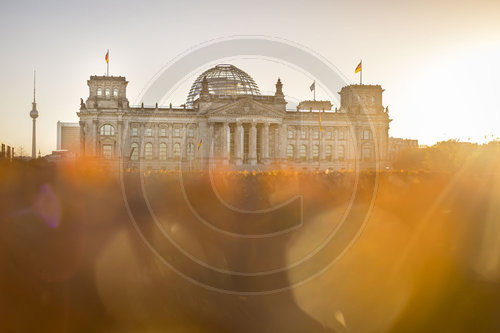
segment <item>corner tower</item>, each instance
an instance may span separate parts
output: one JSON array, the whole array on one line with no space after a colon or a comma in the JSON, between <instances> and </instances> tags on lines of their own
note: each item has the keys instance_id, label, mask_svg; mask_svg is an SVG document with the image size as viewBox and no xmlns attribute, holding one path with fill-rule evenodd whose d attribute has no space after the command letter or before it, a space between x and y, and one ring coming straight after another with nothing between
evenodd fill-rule
<instances>
[{"instance_id":1,"label":"corner tower","mask_svg":"<svg viewBox=\"0 0 500 333\"><path fill-rule=\"evenodd\" d=\"M384 90L380 85L350 85L342 88L339 94L341 97L341 110L344 112L349 112L361 114L374 114L381 113L385 110L382 104L382 94Z\"/></svg>"},{"instance_id":2,"label":"corner tower","mask_svg":"<svg viewBox=\"0 0 500 333\"><path fill-rule=\"evenodd\" d=\"M128 101L126 95L126 89L128 82L124 77L120 76L116 77L112 76L91 76L87 83L89 87L89 96L86 103L87 108L92 109L120 109L128 107Z\"/></svg>"}]
</instances>

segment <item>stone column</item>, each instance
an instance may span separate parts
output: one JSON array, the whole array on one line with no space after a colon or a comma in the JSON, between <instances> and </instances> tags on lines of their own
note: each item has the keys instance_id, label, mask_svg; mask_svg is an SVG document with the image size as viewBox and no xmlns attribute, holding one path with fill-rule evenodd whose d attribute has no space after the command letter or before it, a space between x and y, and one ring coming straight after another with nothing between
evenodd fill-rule
<instances>
[{"instance_id":1,"label":"stone column","mask_svg":"<svg viewBox=\"0 0 500 333\"><path fill-rule=\"evenodd\" d=\"M159 158L159 128L157 123L153 123L152 125L154 141L153 146L153 160L158 160Z\"/></svg>"},{"instance_id":2,"label":"stone column","mask_svg":"<svg viewBox=\"0 0 500 333\"><path fill-rule=\"evenodd\" d=\"M116 132L117 139L116 156L118 159L121 159L123 155L123 141L124 137L123 128L123 121L121 120L120 119L117 123L117 134Z\"/></svg>"},{"instance_id":3,"label":"stone column","mask_svg":"<svg viewBox=\"0 0 500 333\"><path fill-rule=\"evenodd\" d=\"M81 156L85 156L85 148L86 143L85 128L85 123L84 121L80 121L79 123L80 127L80 154Z\"/></svg>"},{"instance_id":4,"label":"stone column","mask_svg":"<svg viewBox=\"0 0 500 333\"><path fill-rule=\"evenodd\" d=\"M338 128L335 127L335 129L332 134L333 136L334 134L334 150L332 156L332 157L334 160L338 160L338 146L339 148L338 139Z\"/></svg>"},{"instance_id":5,"label":"stone column","mask_svg":"<svg viewBox=\"0 0 500 333\"><path fill-rule=\"evenodd\" d=\"M229 162L229 146L228 142L230 133L229 125L228 122L224 122L222 128L222 152L223 164L228 164Z\"/></svg>"},{"instance_id":6,"label":"stone column","mask_svg":"<svg viewBox=\"0 0 500 333\"><path fill-rule=\"evenodd\" d=\"M278 135L276 139L279 148L278 152L279 151L278 155L280 160L280 163L284 163L286 161L287 157L287 143L288 145L287 136L288 138L287 130L287 126L286 124L283 124L279 125Z\"/></svg>"},{"instance_id":7,"label":"stone column","mask_svg":"<svg viewBox=\"0 0 500 333\"><path fill-rule=\"evenodd\" d=\"M144 140L145 128L145 124L143 121L140 125L140 134L139 132L140 138L140 145L139 143L140 148L139 155L141 160L143 160L145 156L144 155Z\"/></svg>"},{"instance_id":8,"label":"stone column","mask_svg":"<svg viewBox=\"0 0 500 333\"><path fill-rule=\"evenodd\" d=\"M269 123L265 122L263 127L263 131L261 139L261 148L262 160L264 164L267 164L269 161Z\"/></svg>"},{"instance_id":9,"label":"stone column","mask_svg":"<svg viewBox=\"0 0 500 333\"><path fill-rule=\"evenodd\" d=\"M210 139L209 135L208 124L206 119L200 119L198 123L198 145L201 139L202 144L198 153L199 162L201 168L205 168L208 164L207 165L208 160L210 143L209 140Z\"/></svg>"},{"instance_id":10,"label":"stone column","mask_svg":"<svg viewBox=\"0 0 500 333\"><path fill-rule=\"evenodd\" d=\"M301 140L302 127L301 125L300 130L298 126L296 126L295 134L296 136L296 142L294 152L294 158L295 160L299 160L301 159L300 152ZM306 154L306 158L307 160L307 156Z\"/></svg>"},{"instance_id":11,"label":"stone column","mask_svg":"<svg viewBox=\"0 0 500 333\"><path fill-rule=\"evenodd\" d=\"M257 132L256 123L252 122L251 122L250 126L249 141L250 139L249 146L249 161L252 166L257 164Z\"/></svg>"},{"instance_id":12,"label":"stone column","mask_svg":"<svg viewBox=\"0 0 500 333\"><path fill-rule=\"evenodd\" d=\"M235 136L234 140L235 148L235 164L238 165L242 165L243 159L243 127L241 122L237 122L235 128Z\"/></svg>"},{"instance_id":13,"label":"stone column","mask_svg":"<svg viewBox=\"0 0 500 333\"><path fill-rule=\"evenodd\" d=\"M92 133L92 154L93 156L97 156L98 154L98 120L96 119L94 119L92 123L93 124Z\"/></svg>"},{"instance_id":14,"label":"stone column","mask_svg":"<svg viewBox=\"0 0 500 333\"><path fill-rule=\"evenodd\" d=\"M167 127L168 135L167 152L167 156L168 160L172 160L173 156L173 124L168 124L168 129Z\"/></svg>"},{"instance_id":15,"label":"stone column","mask_svg":"<svg viewBox=\"0 0 500 333\"><path fill-rule=\"evenodd\" d=\"M214 135L214 124L215 123L211 122L209 124L209 143L208 141L209 147L209 158L212 158L210 159L215 160L214 151L215 153L215 145L216 141Z\"/></svg>"},{"instance_id":16,"label":"stone column","mask_svg":"<svg viewBox=\"0 0 500 333\"><path fill-rule=\"evenodd\" d=\"M307 158L308 162L314 161L313 160L313 151L312 153L313 147L313 137L314 131L312 126L308 126L306 133L308 133L308 151Z\"/></svg>"},{"instance_id":17,"label":"stone column","mask_svg":"<svg viewBox=\"0 0 500 333\"><path fill-rule=\"evenodd\" d=\"M187 158L188 141L187 140L187 124L183 124L182 128L181 137L182 141L181 142L181 160L186 160Z\"/></svg>"},{"instance_id":18,"label":"stone column","mask_svg":"<svg viewBox=\"0 0 500 333\"><path fill-rule=\"evenodd\" d=\"M320 160L325 160L325 156L326 144L325 137L326 135L325 130L324 128L322 132L321 129L319 133L320 137L320 142L319 147L320 157L319 155Z\"/></svg>"}]
</instances>

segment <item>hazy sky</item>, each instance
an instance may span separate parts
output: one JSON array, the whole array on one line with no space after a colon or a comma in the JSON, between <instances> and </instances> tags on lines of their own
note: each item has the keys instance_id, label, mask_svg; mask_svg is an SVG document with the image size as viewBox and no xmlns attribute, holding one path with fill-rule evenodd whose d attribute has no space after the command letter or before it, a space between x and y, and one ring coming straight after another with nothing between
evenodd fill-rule
<instances>
[{"instance_id":1,"label":"hazy sky","mask_svg":"<svg viewBox=\"0 0 500 333\"><path fill-rule=\"evenodd\" d=\"M111 50L110 72L114 75L125 75L129 81L128 98L132 102L155 73L170 60L187 49L212 39L234 35L264 35L288 39L314 50L336 66L354 83L359 79L353 70L362 57L364 66L363 83L381 84L385 90L383 103L389 107L392 120L390 136L417 138L422 144L429 144L450 138L478 141L484 140L485 135L500 135L500 0L460 1L372 1L278 1L110 1L3 1L0 12L0 140L16 147L23 146L26 152L31 151L31 132L32 70L37 69L38 145L44 155L56 147L56 121L76 121L80 97L85 99L89 93L86 83L88 76L105 72L104 56L107 48ZM291 78L283 81L285 93L300 99L310 98L310 77L301 74L304 81L302 89L299 75L280 65L258 64L243 60L235 63L254 77L262 91L273 91L277 76ZM174 105L184 103L189 83L175 94Z\"/></svg>"}]
</instances>

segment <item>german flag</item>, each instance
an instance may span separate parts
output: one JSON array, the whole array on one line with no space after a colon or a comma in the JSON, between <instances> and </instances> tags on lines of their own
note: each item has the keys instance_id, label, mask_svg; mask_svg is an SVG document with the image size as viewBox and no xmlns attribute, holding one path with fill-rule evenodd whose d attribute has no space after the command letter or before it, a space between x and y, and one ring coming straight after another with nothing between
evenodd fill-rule
<instances>
[{"instance_id":1,"label":"german flag","mask_svg":"<svg viewBox=\"0 0 500 333\"><path fill-rule=\"evenodd\" d=\"M106 63L109 63L109 50L108 50L105 56L105 59Z\"/></svg>"},{"instance_id":2,"label":"german flag","mask_svg":"<svg viewBox=\"0 0 500 333\"><path fill-rule=\"evenodd\" d=\"M362 62L360 61L359 65L356 67L355 72L356 73L360 72L362 69Z\"/></svg>"},{"instance_id":3,"label":"german flag","mask_svg":"<svg viewBox=\"0 0 500 333\"><path fill-rule=\"evenodd\" d=\"M201 138L198 144L198 149L197 147L198 151L201 147L202 145L202 140Z\"/></svg>"}]
</instances>

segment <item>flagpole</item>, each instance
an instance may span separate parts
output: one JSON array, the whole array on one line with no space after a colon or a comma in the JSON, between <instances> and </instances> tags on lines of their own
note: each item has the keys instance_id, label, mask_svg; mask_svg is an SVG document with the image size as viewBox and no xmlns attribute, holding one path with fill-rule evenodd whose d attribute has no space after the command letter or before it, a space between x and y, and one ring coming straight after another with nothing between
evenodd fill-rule
<instances>
[{"instance_id":1,"label":"flagpole","mask_svg":"<svg viewBox=\"0 0 500 333\"><path fill-rule=\"evenodd\" d=\"M363 72L362 59L360 62L361 66L360 75L360 85L362 85L362 70Z\"/></svg>"},{"instance_id":2,"label":"flagpole","mask_svg":"<svg viewBox=\"0 0 500 333\"><path fill-rule=\"evenodd\" d=\"M107 76L109 76L109 50L108 48L107 53L108 58L107 61Z\"/></svg>"},{"instance_id":3,"label":"flagpole","mask_svg":"<svg viewBox=\"0 0 500 333\"><path fill-rule=\"evenodd\" d=\"M315 97L315 93L316 89L315 84L315 79L314 81L314 87L313 96L314 102L316 100Z\"/></svg>"}]
</instances>

